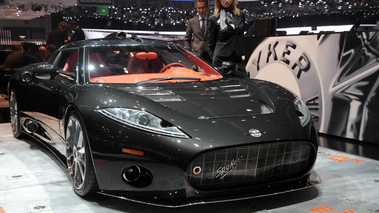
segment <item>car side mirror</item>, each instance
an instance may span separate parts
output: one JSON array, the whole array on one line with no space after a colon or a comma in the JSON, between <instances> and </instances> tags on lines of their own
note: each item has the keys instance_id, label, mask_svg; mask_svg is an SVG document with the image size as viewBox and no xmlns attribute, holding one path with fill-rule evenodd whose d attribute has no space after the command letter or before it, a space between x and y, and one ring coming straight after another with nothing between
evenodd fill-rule
<instances>
[{"instance_id":1,"label":"car side mirror","mask_svg":"<svg viewBox=\"0 0 379 213\"><path fill-rule=\"evenodd\" d=\"M42 71L26 71L22 72L21 77L22 81L25 83L31 83L35 78L44 80L53 79L57 74L56 70L46 70Z\"/></svg>"},{"instance_id":2,"label":"car side mirror","mask_svg":"<svg viewBox=\"0 0 379 213\"><path fill-rule=\"evenodd\" d=\"M34 73L36 78L44 80L52 79L56 77L57 75L57 71L54 69L48 69L50 70L39 71L41 72L36 72Z\"/></svg>"},{"instance_id":3,"label":"car side mirror","mask_svg":"<svg viewBox=\"0 0 379 213\"><path fill-rule=\"evenodd\" d=\"M29 70L22 71L20 74L21 78L24 83L30 83L36 78L45 80L49 79L53 79L57 74L57 72L52 65L40 65L37 69Z\"/></svg>"},{"instance_id":4,"label":"car side mirror","mask_svg":"<svg viewBox=\"0 0 379 213\"><path fill-rule=\"evenodd\" d=\"M229 61L224 61L223 63L222 61L222 66L217 68L217 69L223 76L227 76L230 75L238 70L238 67L236 63Z\"/></svg>"}]
</instances>

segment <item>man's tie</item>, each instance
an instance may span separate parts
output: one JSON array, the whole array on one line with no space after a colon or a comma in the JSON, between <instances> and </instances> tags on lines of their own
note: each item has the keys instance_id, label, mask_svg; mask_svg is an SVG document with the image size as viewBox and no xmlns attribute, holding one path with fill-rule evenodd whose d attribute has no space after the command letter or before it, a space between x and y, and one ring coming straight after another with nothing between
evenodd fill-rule
<instances>
[{"instance_id":1,"label":"man's tie","mask_svg":"<svg viewBox=\"0 0 379 213\"><path fill-rule=\"evenodd\" d=\"M205 24L204 19L201 19L201 31L204 36L205 34Z\"/></svg>"}]
</instances>

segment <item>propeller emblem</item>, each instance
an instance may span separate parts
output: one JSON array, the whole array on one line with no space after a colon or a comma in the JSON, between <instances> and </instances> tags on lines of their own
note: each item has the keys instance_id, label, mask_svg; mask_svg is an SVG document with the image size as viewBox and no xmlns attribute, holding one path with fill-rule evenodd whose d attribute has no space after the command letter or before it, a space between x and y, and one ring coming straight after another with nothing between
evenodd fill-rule
<instances>
[{"instance_id":1,"label":"propeller emblem","mask_svg":"<svg viewBox=\"0 0 379 213\"><path fill-rule=\"evenodd\" d=\"M254 137L261 137L262 133L257 129L250 129L249 132L250 135Z\"/></svg>"}]
</instances>

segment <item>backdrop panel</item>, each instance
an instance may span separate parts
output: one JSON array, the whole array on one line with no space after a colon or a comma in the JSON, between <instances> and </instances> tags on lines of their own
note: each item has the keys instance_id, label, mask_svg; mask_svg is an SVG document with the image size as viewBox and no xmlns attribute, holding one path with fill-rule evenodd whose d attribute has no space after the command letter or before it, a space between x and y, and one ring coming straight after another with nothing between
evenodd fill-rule
<instances>
[{"instance_id":1,"label":"backdrop panel","mask_svg":"<svg viewBox=\"0 0 379 213\"><path fill-rule=\"evenodd\" d=\"M290 36L281 36L261 38L246 38L246 50L248 58L246 68L252 78L263 79L277 83L291 90L302 98L307 104L321 133L329 134L374 143L379 143L379 79L379 64L378 60L379 54L379 32L374 31L370 32L354 32Z\"/></svg>"}]
</instances>

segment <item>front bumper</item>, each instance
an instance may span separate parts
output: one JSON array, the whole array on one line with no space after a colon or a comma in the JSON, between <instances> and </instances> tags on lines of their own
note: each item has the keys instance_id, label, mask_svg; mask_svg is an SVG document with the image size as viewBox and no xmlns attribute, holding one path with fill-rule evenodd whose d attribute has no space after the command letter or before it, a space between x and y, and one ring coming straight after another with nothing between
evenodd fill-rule
<instances>
[{"instance_id":1,"label":"front bumper","mask_svg":"<svg viewBox=\"0 0 379 213\"><path fill-rule=\"evenodd\" d=\"M293 180L289 181L285 181L278 183L266 186L256 191L252 189L248 192L245 190L240 190L240 193L235 193L230 196L230 192L225 192L221 195L210 197L184 197L186 198L172 200L160 199L157 197L148 198L144 197L139 197L140 192L133 192L123 193L115 191L100 191L97 193L119 199L149 205L170 208L176 208L195 205L210 204L214 203L229 202L244 200L261 197L293 192L295 191L302 190L313 187L316 185L321 183L321 180L318 174L314 171L313 171L305 181ZM179 191L151 192L154 194L165 194L188 195L188 191L183 189ZM144 193L150 194L150 192L146 192Z\"/></svg>"},{"instance_id":2,"label":"front bumper","mask_svg":"<svg viewBox=\"0 0 379 213\"><path fill-rule=\"evenodd\" d=\"M93 153L94 164L99 186L100 193L131 201L154 205L170 207L177 207L198 204L245 199L264 196L298 190L310 187L321 182L317 174L312 170L317 154L317 147L306 141L290 141L286 142L276 142L248 145L205 151L195 156L185 170L174 163L162 163L156 160L138 156L106 155L98 153ZM148 172L151 180L147 185L134 185L124 179L122 173L131 166L137 166ZM200 170L196 170L199 166Z\"/></svg>"}]
</instances>

